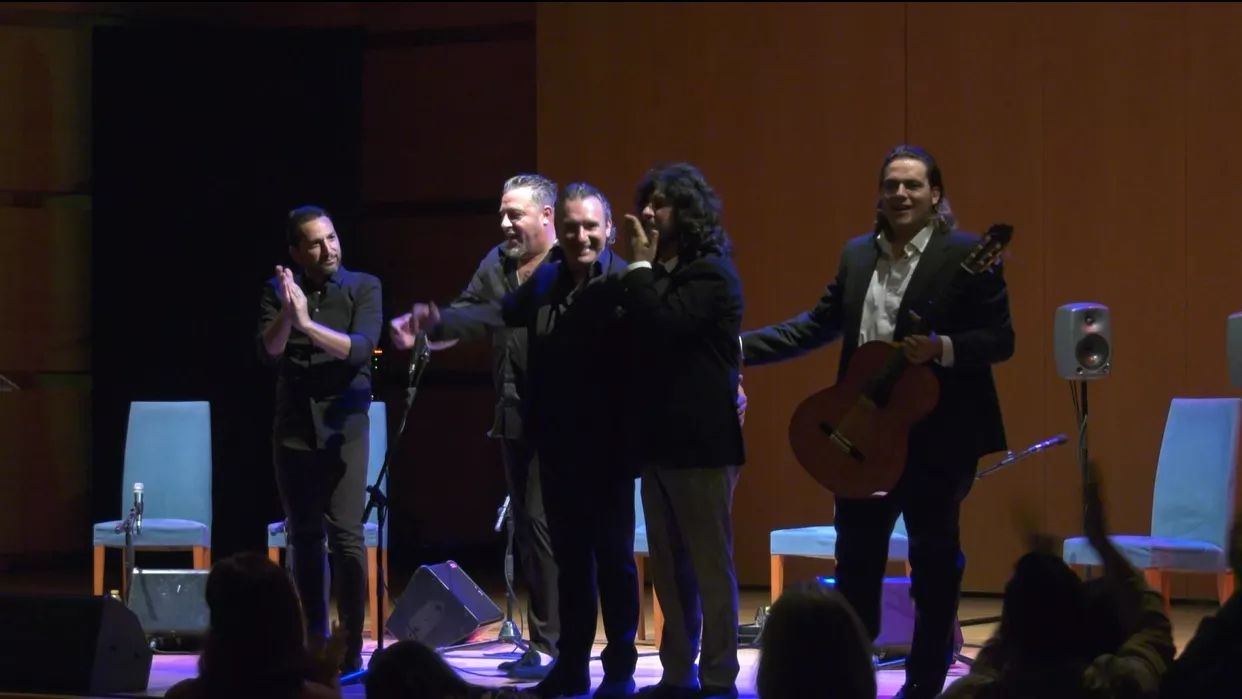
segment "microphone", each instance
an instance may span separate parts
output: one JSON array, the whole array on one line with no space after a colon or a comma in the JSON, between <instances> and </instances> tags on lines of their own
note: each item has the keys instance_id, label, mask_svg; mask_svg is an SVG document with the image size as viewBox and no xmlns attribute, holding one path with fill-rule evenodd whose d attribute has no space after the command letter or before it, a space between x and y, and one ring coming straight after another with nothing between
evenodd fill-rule
<instances>
[{"instance_id":1,"label":"microphone","mask_svg":"<svg viewBox=\"0 0 1242 699\"><path fill-rule=\"evenodd\" d=\"M494 531L498 533L501 531L502 525L505 518L508 513L510 506L510 496L507 495L499 511L499 515L494 527Z\"/></svg>"},{"instance_id":2,"label":"microphone","mask_svg":"<svg viewBox=\"0 0 1242 699\"><path fill-rule=\"evenodd\" d=\"M1061 434L1049 439L1039 442L1016 454L1011 452L1006 458L994 465L980 472L976 476L977 481L997 471L1044 450L1067 443L1070 438L1065 434Z\"/></svg>"},{"instance_id":3,"label":"microphone","mask_svg":"<svg viewBox=\"0 0 1242 699\"><path fill-rule=\"evenodd\" d=\"M430 353L430 346L425 332L419 332L416 336L414 344L412 348L408 370L408 375L411 386L415 385L414 378L420 374Z\"/></svg>"},{"instance_id":4,"label":"microphone","mask_svg":"<svg viewBox=\"0 0 1242 699\"><path fill-rule=\"evenodd\" d=\"M143 511L143 501L144 485L140 482L136 482L133 487L134 489L134 502L133 506L135 513L135 533L141 535Z\"/></svg>"},{"instance_id":5,"label":"microphone","mask_svg":"<svg viewBox=\"0 0 1242 699\"><path fill-rule=\"evenodd\" d=\"M1045 449L1059 446L1069 441L1069 435L1058 435L1050 440L1038 442L1028 447L1017 453L1012 453L1008 456L1001 463L1009 464L1027 457L1034 453L1042 452Z\"/></svg>"}]
</instances>

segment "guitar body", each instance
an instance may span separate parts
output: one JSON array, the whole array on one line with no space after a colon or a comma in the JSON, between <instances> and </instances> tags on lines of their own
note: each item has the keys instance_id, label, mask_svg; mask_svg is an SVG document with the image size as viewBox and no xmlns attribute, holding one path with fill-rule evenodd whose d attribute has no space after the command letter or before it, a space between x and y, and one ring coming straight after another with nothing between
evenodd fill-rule
<instances>
[{"instance_id":1,"label":"guitar body","mask_svg":"<svg viewBox=\"0 0 1242 699\"><path fill-rule=\"evenodd\" d=\"M884 406L877 405L867 398L867 384L883 370L894 354L903 351L891 343L875 341L864 344L854 352L842 382L807 397L795 410L789 428L791 446L799 463L816 481L839 497L868 498L892 491L906 468L910 430L933 411L939 400L940 383L928 365L909 365L893 383Z\"/></svg>"}]
</instances>

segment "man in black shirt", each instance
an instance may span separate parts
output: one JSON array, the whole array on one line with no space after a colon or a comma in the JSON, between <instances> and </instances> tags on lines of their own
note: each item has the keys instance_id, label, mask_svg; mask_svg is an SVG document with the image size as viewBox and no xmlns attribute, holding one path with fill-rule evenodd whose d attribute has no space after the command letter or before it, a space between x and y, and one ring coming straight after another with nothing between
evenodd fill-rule
<instances>
[{"instance_id":1,"label":"man in black shirt","mask_svg":"<svg viewBox=\"0 0 1242 699\"><path fill-rule=\"evenodd\" d=\"M366 598L367 566L362 525L369 454L369 409L372 401L371 359L382 328L382 291L378 278L342 267L340 242L328 213L316 207L303 207L290 212L287 232L290 256L302 269L301 274L280 266L264 288L260 308L258 351L264 363L278 367L273 443L276 478L286 518L291 565L306 617L308 636L314 644L329 636L326 540L336 562L339 618L349 638L344 673L360 669Z\"/></svg>"},{"instance_id":2,"label":"man in black shirt","mask_svg":"<svg viewBox=\"0 0 1242 699\"><path fill-rule=\"evenodd\" d=\"M527 634L532 648L555 659L560 629L556 591L557 575L540 483L540 461L523 419L523 408L532 387L528 377L528 338L526 328L488 325L469 310L480 306L498 307L505 295L521 286L535 271L550 260L557 241L554 220L558 191L557 184L539 174L517 174L503 184L499 209L503 242L492 248L483 258L465 290L447 307L442 322L426 331L432 342L470 342L488 337L492 345L493 379L498 398L489 437L499 440L514 527L514 544L528 589ZM517 678L538 678L547 673L539 655L530 653L522 661L502 663L501 668ZM406 313L390 322L396 348L409 349L415 340L409 330L411 315Z\"/></svg>"}]
</instances>

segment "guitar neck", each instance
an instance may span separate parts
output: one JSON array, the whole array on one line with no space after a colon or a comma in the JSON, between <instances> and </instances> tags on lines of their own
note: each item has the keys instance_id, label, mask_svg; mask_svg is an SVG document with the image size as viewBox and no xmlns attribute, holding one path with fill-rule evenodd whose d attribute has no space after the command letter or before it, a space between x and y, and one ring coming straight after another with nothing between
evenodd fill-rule
<instances>
[{"instance_id":1,"label":"guitar neck","mask_svg":"<svg viewBox=\"0 0 1242 699\"><path fill-rule=\"evenodd\" d=\"M967 281L973 274L963 266L958 271L952 278L949 283L933 301L927 303L922 312L916 313L916 319L909 333L911 335L930 335L935 328L940 314L940 309L950 305L959 297L964 290Z\"/></svg>"}]
</instances>

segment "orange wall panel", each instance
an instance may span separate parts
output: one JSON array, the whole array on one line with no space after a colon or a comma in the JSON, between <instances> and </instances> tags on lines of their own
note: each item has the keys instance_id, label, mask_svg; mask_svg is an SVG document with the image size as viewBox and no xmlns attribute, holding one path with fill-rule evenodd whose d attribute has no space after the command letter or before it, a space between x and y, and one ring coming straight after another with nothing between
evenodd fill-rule
<instances>
[{"instance_id":1,"label":"orange wall panel","mask_svg":"<svg viewBox=\"0 0 1242 699\"><path fill-rule=\"evenodd\" d=\"M1077 435L1067 384L1055 374L1052 331L1056 307L1080 300L1109 305L1114 323L1115 372L1090 386L1090 447L1108 479L1111 524L1120 534L1149 532L1154 475L1170 399L1177 396L1239 395L1228 383L1223 343L1225 322L1240 292L1230 266L1242 245L1227 226L1228 188L1241 153L1231 137L1242 103L1220 89L1241 79L1229 58L1242 18L1233 5L1197 3L1037 3L735 4L701 9L682 3L665 5L658 23L634 4L539 4L539 167L552 177L592 179L622 201L643 169L657 161L688 158L700 165L722 195L747 296L746 327L772 323L811 306L836 263L840 244L870 224L878 165L886 149L904 140L928 147L945 167L949 195L964 228L981 233L993 222L1008 221L1018 229L1005 263L1018 344L1014 358L996 369L1011 449L1018 450L1061 432ZM749 463L734 507L740 582L767 582L767 534L772 528L831 522L831 496L814 486L793 461L786 438L789 415L802 397L830 382L838 351L833 348L785 366L747 370ZM977 482L963 514L968 589L999 591L1022 547L1011 524L1016 508L1034 507L1051 533L1070 537L1080 532L1080 478L1074 441ZM1174 595L1211 597L1210 582L1178 579Z\"/></svg>"},{"instance_id":2,"label":"orange wall panel","mask_svg":"<svg viewBox=\"0 0 1242 699\"><path fill-rule=\"evenodd\" d=\"M1184 206L1186 125L1183 92L1185 38L1181 31L1182 10L1175 4L1078 4L1040 7L1044 47L1044 144L1045 276L1048 324L1057 305L1089 300L1107 305L1112 311L1114 360L1110 377L1089 384L1091 457L1098 458L1113 500L1110 523L1117 532L1149 533L1153 478L1170 400L1182 394L1187 356L1180 338L1185 329L1185 257ZM1071 448L1050 456L1045 511L1054 532L1069 535L1080 533L1080 474ZM1064 381L1056 376L1051 346L1046 350L1047 410L1052 429L1074 433L1074 418Z\"/></svg>"},{"instance_id":3,"label":"orange wall panel","mask_svg":"<svg viewBox=\"0 0 1242 699\"><path fill-rule=\"evenodd\" d=\"M368 220L364 225L368 258L380 265L373 270L383 281L388 312L395 314L406 313L415 302L449 303L466 288L484 255L502 239L496 216L463 216ZM447 351L437 352L433 358L433 369L491 372L490 340L455 346Z\"/></svg>"},{"instance_id":4,"label":"orange wall panel","mask_svg":"<svg viewBox=\"0 0 1242 699\"><path fill-rule=\"evenodd\" d=\"M365 76L366 110L365 194L369 201L394 201L495 198L498 206L501 185L510 175L535 168L534 119L535 110L534 51L531 41L508 41L368 50Z\"/></svg>"},{"instance_id":5,"label":"orange wall panel","mask_svg":"<svg viewBox=\"0 0 1242 699\"><path fill-rule=\"evenodd\" d=\"M632 188L646 169L657 162L685 158L699 166L723 198L726 224L734 240L747 298L746 328L774 322L812 307L837 267L836 255L845 240L871 227L880 155L903 138L905 65L904 10L901 4L667 5L659 22L633 4L539 4L539 167L558 180L588 179L612 197L615 215L631 209ZM734 503L737 566L742 584L767 583L769 530L777 528L831 523L832 499L795 464L786 437L790 413L809 391L832 383L836 349L780 366L746 370L744 381L751 404L745 429L748 459Z\"/></svg>"},{"instance_id":6,"label":"orange wall panel","mask_svg":"<svg viewBox=\"0 0 1242 699\"><path fill-rule=\"evenodd\" d=\"M935 153L945 174L946 193L963 229L981 233L996 221L1015 225L1014 239L1003 261L1017 343L1015 357L994 369L1002 401L1009 448L1015 452L1051 436L1045 420L1044 356L1053 329L1045 305L1042 140L1044 126L1040 91L1030 89L1041 82L1042 46L1037 6L982 3L908 4L908 25L919 29L907 34L907 89L908 139ZM965 585L969 588L998 589L1012 570L1011 552L1016 541L1006 511L1017 502L1042 511L1047 456L1035 456L996 472L977 482L963 509L962 540L968 555ZM998 462L1003 454L983 459L981 469ZM945 40L962 36L974 37L972 41Z\"/></svg>"}]
</instances>

